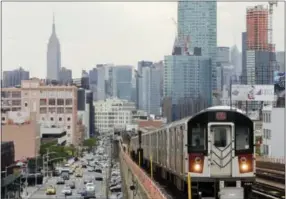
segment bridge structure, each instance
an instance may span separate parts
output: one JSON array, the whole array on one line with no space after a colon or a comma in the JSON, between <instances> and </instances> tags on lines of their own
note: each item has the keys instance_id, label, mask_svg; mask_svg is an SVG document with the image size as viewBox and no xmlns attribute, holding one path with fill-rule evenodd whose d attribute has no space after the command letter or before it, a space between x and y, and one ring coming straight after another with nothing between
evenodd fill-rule
<instances>
[{"instance_id":1,"label":"bridge structure","mask_svg":"<svg viewBox=\"0 0 286 199\"><path fill-rule=\"evenodd\" d=\"M129 149L129 138L130 134L126 135L123 131L117 139L118 154L120 162L120 167L122 178L122 183L123 191L125 198L138 199L165 199L178 198L171 195L165 191L166 186L163 185L155 181L144 169L139 166L137 162L132 159ZM256 157L256 162L257 160L256 166L260 168L271 168L276 169L274 168L281 169L283 165L285 169L285 160L282 158L276 158ZM144 129L139 129L147 133L150 129L142 128ZM262 197L265 198L276 198L274 197Z\"/></svg>"}]
</instances>

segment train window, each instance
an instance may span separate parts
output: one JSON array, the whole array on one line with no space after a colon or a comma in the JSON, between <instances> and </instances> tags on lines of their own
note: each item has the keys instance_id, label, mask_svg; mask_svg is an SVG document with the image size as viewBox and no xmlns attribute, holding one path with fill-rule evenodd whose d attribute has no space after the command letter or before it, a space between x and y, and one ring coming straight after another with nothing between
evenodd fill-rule
<instances>
[{"instance_id":1,"label":"train window","mask_svg":"<svg viewBox=\"0 0 286 199\"><path fill-rule=\"evenodd\" d=\"M236 150L244 150L249 149L250 145L250 131L248 127L236 126L236 133L235 131L236 137Z\"/></svg>"},{"instance_id":2,"label":"train window","mask_svg":"<svg viewBox=\"0 0 286 199\"><path fill-rule=\"evenodd\" d=\"M217 147L226 147L228 143L227 142L227 134L229 134L229 131L230 127L228 126L215 126L214 128L213 126L211 130L214 134L214 146Z\"/></svg>"},{"instance_id":3,"label":"train window","mask_svg":"<svg viewBox=\"0 0 286 199\"><path fill-rule=\"evenodd\" d=\"M191 141L192 139L192 144L191 146L193 150L206 150L206 132L204 128L197 127L199 128L192 128L191 135L192 133Z\"/></svg>"}]
</instances>

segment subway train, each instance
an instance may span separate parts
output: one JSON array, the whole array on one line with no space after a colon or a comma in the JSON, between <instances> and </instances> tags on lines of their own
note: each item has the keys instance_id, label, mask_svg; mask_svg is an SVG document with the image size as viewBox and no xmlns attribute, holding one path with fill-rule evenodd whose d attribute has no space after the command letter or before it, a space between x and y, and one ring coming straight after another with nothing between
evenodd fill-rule
<instances>
[{"instance_id":1,"label":"subway train","mask_svg":"<svg viewBox=\"0 0 286 199\"><path fill-rule=\"evenodd\" d=\"M137 158L141 156L143 166L149 168L151 161L154 173L175 186L179 190L186 193L188 189L188 173L191 177L191 191L193 198L239 198L250 198L252 184L255 180L255 152L253 124L252 120L240 110L226 106L214 106L201 111L193 116L185 118L181 120L173 122L153 131L143 133L131 138L130 145L130 149L133 156Z\"/></svg>"}]
</instances>

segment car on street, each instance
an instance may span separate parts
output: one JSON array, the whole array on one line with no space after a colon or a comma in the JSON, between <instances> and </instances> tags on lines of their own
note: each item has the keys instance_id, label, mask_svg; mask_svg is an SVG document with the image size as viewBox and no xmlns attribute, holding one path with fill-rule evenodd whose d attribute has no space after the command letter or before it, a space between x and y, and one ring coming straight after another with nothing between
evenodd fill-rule
<instances>
[{"instance_id":1,"label":"car on street","mask_svg":"<svg viewBox=\"0 0 286 199\"><path fill-rule=\"evenodd\" d=\"M65 184L64 178L60 177L58 177L56 183L57 184Z\"/></svg>"},{"instance_id":2,"label":"car on street","mask_svg":"<svg viewBox=\"0 0 286 199\"><path fill-rule=\"evenodd\" d=\"M98 176L94 178L96 179L94 180L99 181L103 181L103 177L99 176Z\"/></svg>"},{"instance_id":3,"label":"car on street","mask_svg":"<svg viewBox=\"0 0 286 199\"><path fill-rule=\"evenodd\" d=\"M95 190L95 185L92 183L87 183L86 186L86 191L89 192L94 192Z\"/></svg>"},{"instance_id":4,"label":"car on street","mask_svg":"<svg viewBox=\"0 0 286 199\"><path fill-rule=\"evenodd\" d=\"M77 192L78 194L83 196L84 195L86 191L84 187L80 188L77 190Z\"/></svg>"},{"instance_id":5,"label":"car on street","mask_svg":"<svg viewBox=\"0 0 286 199\"><path fill-rule=\"evenodd\" d=\"M82 177L83 175L83 171L80 169L76 170L75 178L76 177Z\"/></svg>"},{"instance_id":6,"label":"car on street","mask_svg":"<svg viewBox=\"0 0 286 199\"><path fill-rule=\"evenodd\" d=\"M86 184L93 181L92 180L91 178L90 178L84 178L84 184Z\"/></svg>"},{"instance_id":7,"label":"car on street","mask_svg":"<svg viewBox=\"0 0 286 199\"><path fill-rule=\"evenodd\" d=\"M70 186L65 186L62 191L62 194L67 195L72 195L72 188L71 190Z\"/></svg>"},{"instance_id":8,"label":"car on street","mask_svg":"<svg viewBox=\"0 0 286 199\"><path fill-rule=\"evenodd\" d=\"M75 182L73 181L71 181L67 184L69 185L71 189L75 189Z\"/></svg>"},{"instance_id":9,"label":"car on street","mask_svg":"<svg viewBox=\"0 0 286 199\"><path fill-rule=\"evenodd\" d=\"M56 194L56 190L54 186L51 185L47 187L46 191L46 195L55 195Z\"/></svg>"},{"instance_id":10,"label":"car on street","mask_svg":"<svg viewBox=\"0 0 286 199\"><path fill-rule=\"evenodd\" d=\"M96 199L95 193L91 192L85 192L81 197L81 199Z\"/></svg>"},{"instance_id":11,"label":"car on street","mask_svg":"<svg viewBox=\"0 0 286 199\"><path fill-rule=\"evenodd\" d=\"M110 186L110 190L113 194L113 192L121 192L121 186L119 183L118 185L111 187Z\"/></svg>"},{"instance_id":12,"label":"car on street","mask_svg":"<svg viewBox=\"0 0 286 199\"><path fill-rule=\"evenodd\" d=\"M93 172L94 170L91 166L89 169L88 167L88 172Z\"/></svg>"},{"instance_id":13,"label":"car on street","mask_svg":"<svg viewBox=\"0 0 286 199\"><path fill-rule=\"evenodd\" d=\"M97 167L94 171L97 173L102 173L102 170L98 168Z\"/></svg>"},{"instance_id":14,"label":"car on street","mask_svg":"<svg viewBox=\"0 0 286 199\"><path fill-rule=\"evenodd\" d=\"M121 175L120 174L120 172L118 171L112 171L111 176L113 177Z\"/></svg>"}]
</instances>

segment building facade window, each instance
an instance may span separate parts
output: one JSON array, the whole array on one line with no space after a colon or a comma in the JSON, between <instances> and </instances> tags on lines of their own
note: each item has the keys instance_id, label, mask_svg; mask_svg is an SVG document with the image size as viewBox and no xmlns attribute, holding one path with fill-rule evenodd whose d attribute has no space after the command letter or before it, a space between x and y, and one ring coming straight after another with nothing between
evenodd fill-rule
<instances>
[{"instance_id":1,"label":"building facade window","mask_svg":"<svg viewBox=\"0 0 286 199\"><path fill-rule=\"evenodd\" d=\"M47 105L47 100L45 99L40 99L40 105L42 106Z\"/></svg>"},{"instance_id":2,"label":"building facade window","mask_svg":"<svg viewBox=\"0 0 286 199\"><path fill-rule=\"evenodd\" d=\"M66 99L66 105L72 105L72 99Z\"/></svg>"},{"instance_id":3,"label":"building facade window","mask_svg":"<svg viewBox=\"0 0 286 199\"><path fill-rule=\"evenodd\" d=\"M46 114L47 112L47 108L42 108L41 106L40 110L40 114Z\"/></svg>"},{"instance_id":4,"label":"building facade window","mask_svg":"<svg viewBox=\"0 0 286 199\"><path fill-rule=\"evenodd\" d=\"M56 108L49 108L49 113L56 113Z\"/></svg>"},{"instance_id":5,"label":"building facade window","mask_svg":"<svg viewBox=\"0 0 286 199\"><path fill-rule=\"evenodd\" d=\"M52 106L56 105L55 100L56 99L49 99L49 105L53 105Z\"/></svg>"},{"instance_id":6,"label":"building facade window","mask_svg":"<svg viewBox=\"0 0 286 199\"><path fill-rule=\"evenodd\" d=\"M62 107L58 107L57 110L58 115L59 114L63 114L64 112L64 108Z\"/></svg>"},{"instance_id":7,"label":"building facade window","mask_svg":"<svg viewBox=\"0 0 286 199\"><path fill-rule=\"evenodd\" d=\"M57 99L57 105L62 106L64 105L64 99Z\"/></svg>"}]
</instances>

